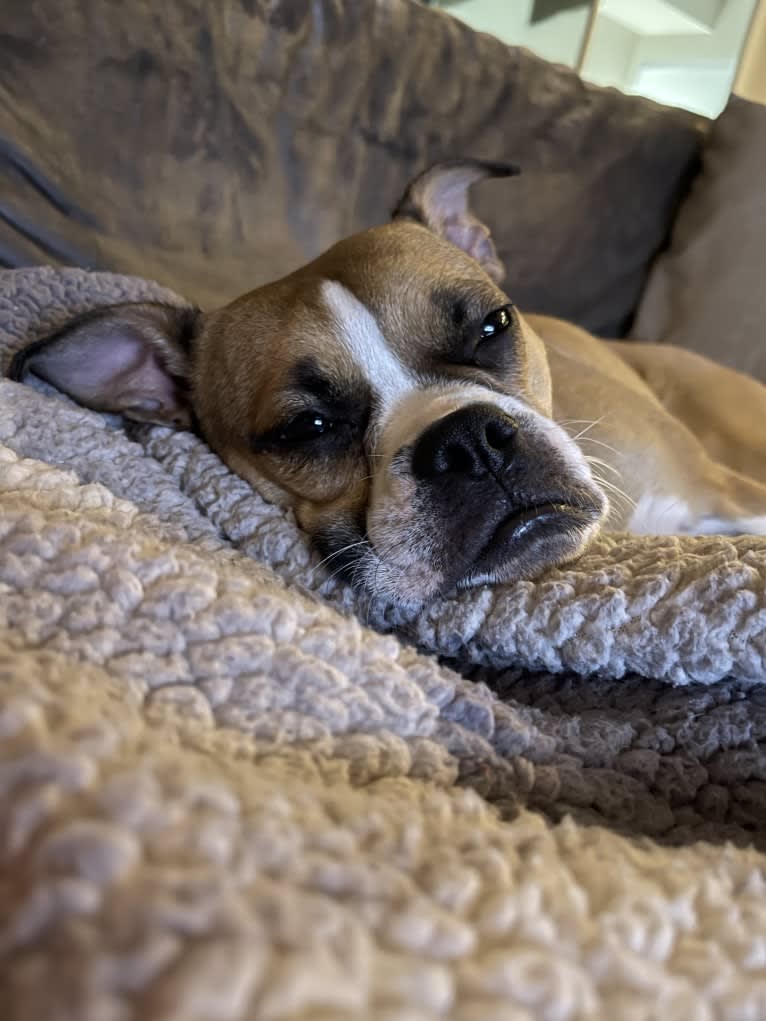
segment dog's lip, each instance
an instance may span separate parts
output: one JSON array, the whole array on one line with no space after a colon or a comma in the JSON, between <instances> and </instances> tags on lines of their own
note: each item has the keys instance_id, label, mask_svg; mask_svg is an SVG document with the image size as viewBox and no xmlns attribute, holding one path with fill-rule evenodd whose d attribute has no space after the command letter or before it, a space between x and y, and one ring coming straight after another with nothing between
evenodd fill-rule
<instances>
[{"instance_id":1,"label":"dog's lip","mask_svg":"<svg viewBox=\"0 0 766 1021\"><path fill-rule=\"evenodd\" d=\"M488 573L492 574L503 565L517 561L518 557L528 556L532 550L538 550L536 556L542 558L541 570L551 558L543 550L565 552L569 546L575 548L579 543L579 538L600 518L600 512L595 502L579 502L576 506L561 499L551 499L543 502L514 507L496 526L477 554L466 576ZM561 559L558 554L555 559Z\"/></svg>"},{"instance_id":2,"label":"dog's lip","mask_svg":"<svg viewBox=\"0 0 766 1021\"><path fill-rule=\"evenodd\" d=\"M547 501L547 502L514 509L497 527L487 545L487 549L491 548L499 541L518 540L530 533L547 525L559 525L565 520L574 525L590 525L593 520L593 513L582 507L575 506L561 501Z\"/></svg>"}]
</instances>

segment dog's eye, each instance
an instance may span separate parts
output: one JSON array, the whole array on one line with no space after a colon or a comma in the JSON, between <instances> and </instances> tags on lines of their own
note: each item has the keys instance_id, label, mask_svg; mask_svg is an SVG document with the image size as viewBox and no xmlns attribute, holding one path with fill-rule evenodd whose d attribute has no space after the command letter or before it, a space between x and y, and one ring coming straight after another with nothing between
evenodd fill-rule
<instances>
[{"instance_id":1,"label":"dog's eye","mask_svg":"<svg viewBox=\"0 0 766 1021\"><path fill-rule=\"evenodd\" d=\"M333 415L317 410L305 410L264 432L250 435L249 440L250 448L256 453L270 453L274 455L297 453L326 456L332 453L339 453L349 448L360 434L358 426L345 415Z\"/></svg>"},{"instance_id":2,"label":"dog's eye","mask_svg":"<svg viewBox=\"0 0 766 1021\"><path fill-rule=\"evenodd\" d=\"M277 431L277 438L280 443L293 444L307 443L317 439L333 428L333 422L320 413L312 411L307 411L299 414L289 421Z\"/></svg>"},{"instance_id":3,"label":"dog's eye","mask_svg":"<svg viewBox=\"0 0 766 1021\"><path fill-rule=\"evenodd\" d=\"M508 330L512 323L512 309L509 304L491 312L483 321L480 328L480 341L494 337Z\"/></svg>"},{"instance_id":4,"label":"dog's eye","mask_svg":"<svg viewBox=\"0 0 766 1021\"><path fill-rule=\"evenodd\" d=\"M478 327L474 326L469 333L467 360L471 365L490 370L498 370L506 363L512 348L507 335L515 326L515 317L512 304L508 304L492 311L481 322Z\"/></svg>"}]
</instances>

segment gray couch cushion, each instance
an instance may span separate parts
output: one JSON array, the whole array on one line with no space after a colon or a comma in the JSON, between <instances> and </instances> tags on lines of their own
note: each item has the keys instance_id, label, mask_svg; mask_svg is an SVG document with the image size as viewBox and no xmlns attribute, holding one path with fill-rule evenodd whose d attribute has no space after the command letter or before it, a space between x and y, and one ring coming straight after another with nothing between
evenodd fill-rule
<instances>
[{"instance_id":1,"label":"gray couch cushion","mask_svg":"<svg viewBox=\"0 0 766 1021\"><path fill-rule=\"evenodd\" d=\"M657 260L640 306L633 333L639 338L678 344L766 380L766 287L766 186L766 108L734 96L714 126L703 156L703 170L680 212L669 250Z\"/></svg>"},{"instance_id":2,"label":"gray couch cushion","mask_svg":"<svg viewBox=\"0 0 766 1021\"><path fill-rule=\"evenodd\" d=\"M693 116L584 84L572 73L470 29L446 15L405 0L221 0L216 4L156 3L146 0L104 6L99 0L61 0L53 18L49 5L17 3L0 39L0 254L5 264L70 263L151 276L204 305L215 305L298 265L344 234L385 219L409 177L434 160L464 155L512 159L525 167L522 179L486 185L478 202L495 227L512 297L526 309L562 315L604 333L620 333L633 311L650 259L662 242L699 147L699 123Z\"/></svg>"}]
</instances>

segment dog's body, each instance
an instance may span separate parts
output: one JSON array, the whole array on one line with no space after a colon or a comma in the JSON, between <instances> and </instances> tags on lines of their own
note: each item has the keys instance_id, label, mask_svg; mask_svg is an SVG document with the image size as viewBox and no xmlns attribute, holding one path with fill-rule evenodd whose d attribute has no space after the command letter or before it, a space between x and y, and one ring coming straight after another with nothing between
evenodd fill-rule
<instances>
[{"instance_id":1,"label":"dog's body","mask_svg":"<svg viewBox=\"0 0 766 1021\"><path fill-rule=\"evenodd\" d=\"M766 388L691 354L647 345L607 343L559 320L520 315L497 285L501 272L488 232L467 210L467 188L474 180L511 173L512 168L473 163L437 166L412 184L392 223L346 239L300 270L208 314L156 305L121 306L84 316L18 354L11 373L18 379L35 372L86 405L176 427L195 425L225 462L275 500L290 506L335 570L341 568L360 586L415 605L455 586L526 577L577 556L601 527L646 532L766 532L766 441L761 423Z\"/></svg>"},{"instance_id":2,"label":"dog's body","mask_svg":"<svg viewBox=\"0 0 766 1021\"><path fill-rule=\"evenodd\" d=\"M568 323L544 317L528 316L531 327L543 338L553 379L554 419L572 423L586 452L600 459L593 466L611 493L611 510L606 527L647 534L766 533L766 430L762 420L766 388L750 378L693 353L668 345L598 340ZM615 493L610 484L616 482L623 494Z\"/></svg>"}]
</instances>

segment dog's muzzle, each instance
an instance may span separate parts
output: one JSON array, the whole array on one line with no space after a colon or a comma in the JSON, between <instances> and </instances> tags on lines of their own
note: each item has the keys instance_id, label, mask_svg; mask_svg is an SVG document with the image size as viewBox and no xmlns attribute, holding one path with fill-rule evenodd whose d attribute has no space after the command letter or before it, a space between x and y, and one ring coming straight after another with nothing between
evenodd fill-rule
<instances>
[{"instance_id":1,"label":"dog's muzzle","mask_svg":"<svg viewBox=\"0 0 766 1021\"><path fill-rule=\"evenodd\" d=\"M438 532L443 538L440 567L453 583L496 576L505 563L544 559L542 545L552 551L600 519L605 504L599 492L576 477L560 452L527 429L523 423L492 404L475 403L456 410L430 425L417 440L412 451L411 471L417 481L422 511L438 521Z\"/></svg>"}]
</instances>

